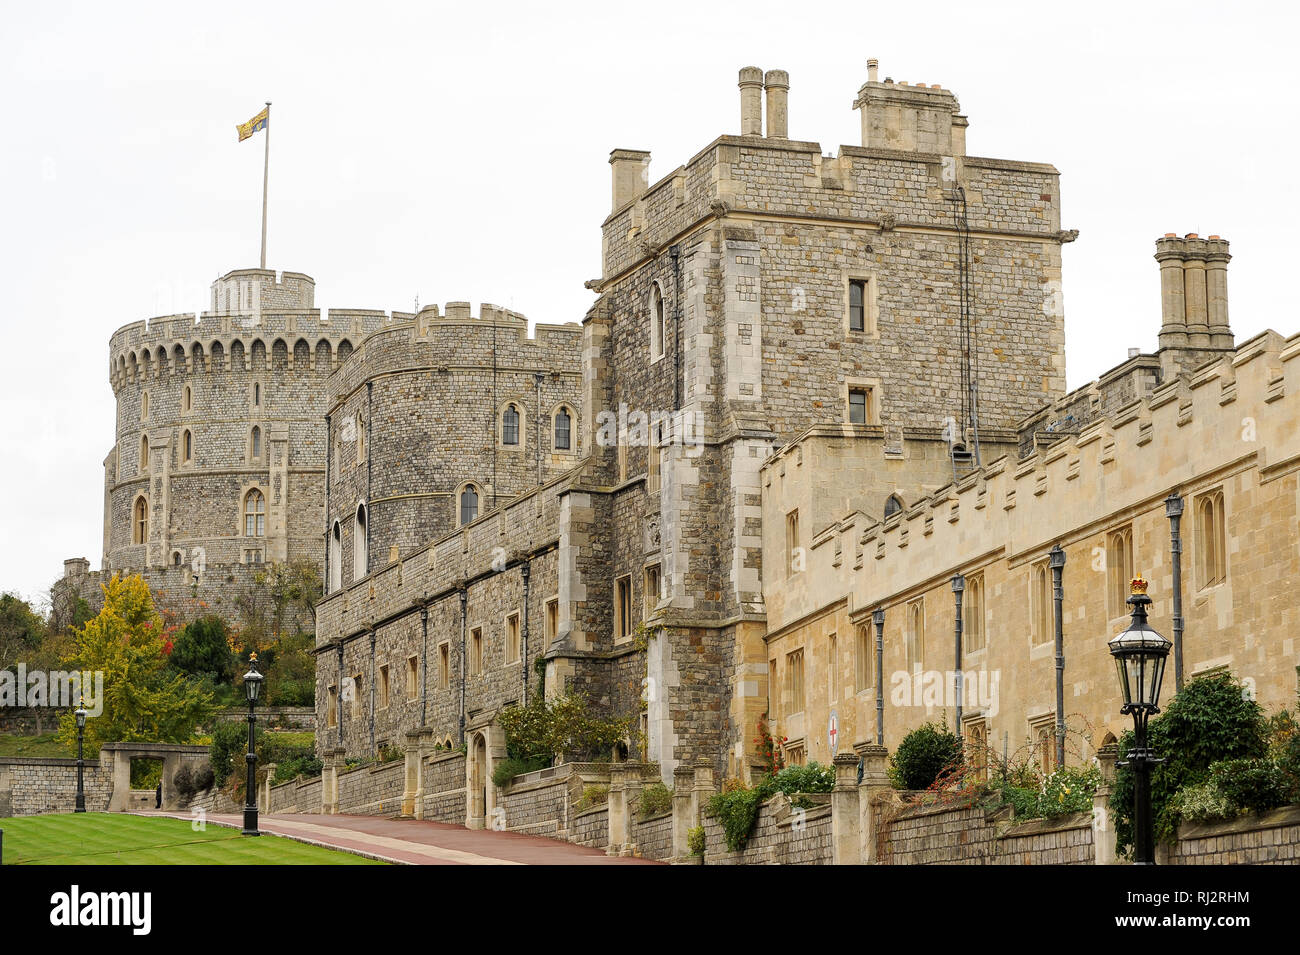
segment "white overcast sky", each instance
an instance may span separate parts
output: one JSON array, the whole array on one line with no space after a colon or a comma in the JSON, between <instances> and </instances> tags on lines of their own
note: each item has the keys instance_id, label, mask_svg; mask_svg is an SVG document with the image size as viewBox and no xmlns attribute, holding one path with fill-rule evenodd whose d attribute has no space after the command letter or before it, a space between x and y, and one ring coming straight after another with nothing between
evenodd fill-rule
<instances>
[{"instance_id":1,"label":"white overcast sky","mask_svg":"<svg viewBox=\"0 0 1300 955\"><path fill-rule=\"evenodd\" d=\"M263 140L237 143L234 127L273 100L268 266L315 276L318 306L409 310L413 302L493 301L545 322L580 321L593 296L582 284L599 273L599 225L609 206L608 152L615 147L651 149L656 180L722 133L739 132L737 72L745 64L791 72L789 134L830 151L861 140L852 101L873 55L893 79L941 84L955 92L970 119L969 154L1054 163L1061 171L1063 226L1082 233L1064 252L1068 380L1075 388L1123 359L1129 346L1153 350L1161 316L1153 241L1164 232L1218 233L1231 240L1230 311L1238 341L1268 327L1289 335L1298 327L1288 300L1297 262L1296 8L1242 3L1109 4L694 2L548 4L5 3L0 14L3 342L0 346L0 488L7 506L0 539L0 589L40 596L61 573L64 557L85 556L98 568L102 551L102 462L114 440L114 401L107 377L109 336L120 325L155 315L203 310L216 275L258 263Z\"/></svg>"}]
</instances>

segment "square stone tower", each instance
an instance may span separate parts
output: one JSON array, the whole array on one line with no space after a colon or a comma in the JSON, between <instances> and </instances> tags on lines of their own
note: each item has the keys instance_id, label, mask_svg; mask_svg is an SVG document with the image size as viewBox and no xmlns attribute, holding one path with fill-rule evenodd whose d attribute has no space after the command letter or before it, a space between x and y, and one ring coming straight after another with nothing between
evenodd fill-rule
<instances>
[{"instance_id":1,"label":"square stone tower","mask_svg":"<svg viewBox=\"0 0 1300 955\"><path fill-rule=\"evenodd\" d=\"M964 118L954 94L940 86L880 80L873 60L854 105L862 114L862 143L826 156L819 144L788 138L790 77L782 70L741 70L741 134L719 136L687 162L652 183L649 152L618 148L611 154L613 210L603 224L603 274L590 284L601 296L586 318L584 420L593 452L581 481L582 533L561 549L562 568L583 581L567 599L568 642L552 656L571 656L576 680L594 683L617 710L642 690L624 617L628 600L649 624L644 692L647 752L669 776L676 765L708 757L719 771L739 772L750 756L757 720L767 707L764 589L780 583L762 564L759 468L774 450L814 425L836 424L848 435L883 436L886 448L902 428L932 428L967 449L1065 392L1061 246L1076 236L1060 227L1059 174L1052 165L966 156ZM791 516L791 547L808 546L820 529ZM590 657L616 661L597 674Z\"/></svg>"}]
</instances>

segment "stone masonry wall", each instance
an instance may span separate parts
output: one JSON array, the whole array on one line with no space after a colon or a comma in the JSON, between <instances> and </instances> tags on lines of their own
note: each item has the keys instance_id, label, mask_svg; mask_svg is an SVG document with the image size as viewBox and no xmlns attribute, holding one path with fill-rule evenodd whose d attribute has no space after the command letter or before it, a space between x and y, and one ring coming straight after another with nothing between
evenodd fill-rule
<instances>
[{"instance_id":1,"label":"stone masonry wall","mask_svg":"<svg viewBox=\"0 0 1300 955\"><path fill-rule=\"evenodd\" d=\"M37 814L55 812L72 812L75 806L77 772L75 759L45 758L0 758L0 816ZM101 768L97 762L89 761L82 772L87 811L102 812L106 810L112 790L112 770Z\"/></svg>"}]
</instances>

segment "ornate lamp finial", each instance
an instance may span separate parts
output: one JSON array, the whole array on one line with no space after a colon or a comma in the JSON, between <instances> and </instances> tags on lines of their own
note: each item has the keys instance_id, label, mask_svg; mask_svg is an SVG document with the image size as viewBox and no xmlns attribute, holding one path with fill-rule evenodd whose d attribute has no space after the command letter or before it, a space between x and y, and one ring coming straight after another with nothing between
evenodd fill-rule
<instances>
[{"instance_id":1,"label":"ornate lamp finial","mask_svg":"<svg viewBox=\"0 0 1300 955\"><path fill-rule=\"evenodd\" d=\"M1146 595L1148 586L1148 582L1139 574L1132 579L1131 584L1131 595Z\"/></svg>"}]
</instances>

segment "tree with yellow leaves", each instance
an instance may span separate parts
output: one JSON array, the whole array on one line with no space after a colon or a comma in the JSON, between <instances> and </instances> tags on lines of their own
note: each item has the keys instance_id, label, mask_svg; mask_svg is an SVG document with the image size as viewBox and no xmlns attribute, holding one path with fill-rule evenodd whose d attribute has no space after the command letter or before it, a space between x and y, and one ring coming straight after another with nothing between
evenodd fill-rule
<instances>
[{"instance_id":1,"label":"tree with yellow leaves","mask_svg":"<svg viewBox=\"0 0 1300 955\"><path fill-rule=\"evenodd\" d=\"M93 756L104 742L135 741L183 743L193 738L198 727L212 712L212 696L197 682L166 667L168 646L164 638L164 626L146 583L138 574L123 578L116 575L103 587L105 599L102 611L74 634L74 649L63 665L103 675L102 713L86 721L85 738L88 754ZM73 712L61 717L59 739L75 744L77 730Z\"/></svg>"}]
</instances>

